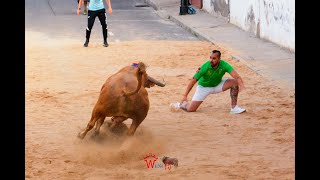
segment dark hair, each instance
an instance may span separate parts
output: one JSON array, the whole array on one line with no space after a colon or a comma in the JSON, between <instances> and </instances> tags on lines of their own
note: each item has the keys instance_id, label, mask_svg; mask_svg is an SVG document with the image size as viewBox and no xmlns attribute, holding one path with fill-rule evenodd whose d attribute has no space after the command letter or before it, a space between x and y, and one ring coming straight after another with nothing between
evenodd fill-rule
<instances>
[{"instance_id":1,"label":"dark hair","mask_svg":"<svg viewBox=\"0 0 320 180\"><path fill-rule=\"evenodd\" d=\"M220 59L221 55L221 52L218 50L213 50L212 53L217 53Z\"/></svg>"}]
</instances>

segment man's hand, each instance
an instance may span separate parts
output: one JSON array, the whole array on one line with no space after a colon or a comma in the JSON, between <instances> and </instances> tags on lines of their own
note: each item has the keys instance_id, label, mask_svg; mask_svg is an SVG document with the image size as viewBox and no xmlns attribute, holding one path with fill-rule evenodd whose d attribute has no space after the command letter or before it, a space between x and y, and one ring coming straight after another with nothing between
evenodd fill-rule
<instances>
[{"instance_id":1,"label":"man's hand","mask_svg":"<svg viewBox=\"0 0 320 180\"><path fill-rule=\"evenodd\" d=\"M239 92L243 92L241 91L245 90L245 88L242 82L241 84L240 82L239 87Z\"/></svg>"},{"instance_id":2,"label":"man's hand","mask_svg":"<svg viewBox=\"0 0 320 180\"><path fill-rule=\"evenodd\" d=\"M180 102L181 105L184 101L188 102L187 97L186 95L183 95L183 97L181 101Z\"/></svg>"},{"instance_id":3,"label":"man's hand","mask_svg":"<svg viewBox=\"0 0 320 180\"><path fill-rule=\"evenodd\" d=\"M111 14L112 14L112 8L108 8L108 13Z\"/></svg>"},{"instance_id":4,"label":"man's hand","mask_svg":"<svg viewBox=\"0 0 320 180\"><path fill-rule=\"evenodd\" d=\"M237 81L239 88L239 92L242 92L245 88L244 84L241 77L239 77L238 76Z\"/></svg>"}]
</instances>

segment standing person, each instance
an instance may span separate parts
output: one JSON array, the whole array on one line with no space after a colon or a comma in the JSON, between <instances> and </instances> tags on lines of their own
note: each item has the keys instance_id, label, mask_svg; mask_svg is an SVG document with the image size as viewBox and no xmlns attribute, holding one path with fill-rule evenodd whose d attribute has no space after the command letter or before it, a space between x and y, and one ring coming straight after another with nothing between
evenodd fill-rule
<instances>
[{"instance_id":1,"label":"standing person","mask_svg":"<svg viewBox=\"0 0 320 180\"><path fill-rule=\"evenodd\" d=\"M182 109L188 112L193 112L197 110L197 109L209 94L214 94L222 92L230 89L231 103L231 107L230 114L237 114L247 111L241 108L237 105L238 92L245 88L242 79L236 71L230 64L225 61L220 59L221 55L221 52L217 50L213 50L210 57L210 60L202 64L194 75L192 79L187 86L186 90L180 102L170 104L171 108ZM188 102L187 97L196 82L198 82L198 84L190 105ZM227 71L233 78L221 79Z\"/></svg>"},{"instance_id":2,"label":"standing person","mask_svg":"<svg viewBox=\"0 0 320 180\"><path fill-rule=\"evenodd\" d=\"M88 47L90 37L92 28L96 17L98 17L101 25L102 26L103 38L104 41L103 42L104 47L108 47L109 46L107 40L107 30L106 13L103 2L102 0L90 0L90 2L88 8L88 21L86 31L86 39L84 45L84 47ZM112 9L110 0L106 0L106 3L108 7L108 13L111 14L112 14ZM80 15L81 8L82 2L84 0L79 0L77 15Z\"/></svg>"},{"instance_id":3,"label":"standing person","mask_svg":"<svg viewBox=\"0 0 320 180\"><path fill-rule=\"evenodd\" d=\"M84 9L83 14L86 15L87 15L87 11L88 3L91 1L89 0L84 0ZM79 4L79 0L78 0L78 4Z\"/></svg>"}]
</instances>

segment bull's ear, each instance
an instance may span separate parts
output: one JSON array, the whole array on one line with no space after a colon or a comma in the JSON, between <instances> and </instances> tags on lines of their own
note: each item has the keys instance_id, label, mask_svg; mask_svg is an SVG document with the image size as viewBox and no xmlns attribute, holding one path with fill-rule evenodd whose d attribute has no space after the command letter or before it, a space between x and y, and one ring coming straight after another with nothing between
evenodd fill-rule
<instances>
[{"instance_id":1,"label":"bull's ear","mask_svg":"<svg viewBox=\"0 0 320 180\"><path fill-rule=\"evenodd\" d=\"M104 86L102 86L100 91L102 91L103 87L104 89L105 84L102 85Z\"/></svg>"},{"instance_id":2,"label":"bull's ear","mask_svg":"<svg viewBox=\"0 0 320 180\"><path fill-rule=\"evenodd\" d=\"M148 80L146 80L145 83L144 87L149 88L154 86L156 84Z\"/></svg>"}]
</instances>

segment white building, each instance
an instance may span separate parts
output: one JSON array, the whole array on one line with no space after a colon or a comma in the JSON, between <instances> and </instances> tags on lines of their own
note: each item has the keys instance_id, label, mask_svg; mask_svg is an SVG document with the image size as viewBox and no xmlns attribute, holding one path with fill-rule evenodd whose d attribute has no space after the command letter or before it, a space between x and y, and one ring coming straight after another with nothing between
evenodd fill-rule
<instances>
[{"instance_id":1,"label":"white building","mask_svg":"<svg viewBox=\"0 0 320 180\"><path fill-rule=\"evenodd\" d=\"M268 40L272 42L288 49L293 52L295 52L295 0L190 0L191 3L197 7L202 9L215 16L225 17L229 22L237 26L246 31L252 32L259 38Z\"/></svg>"}]
</instances>

